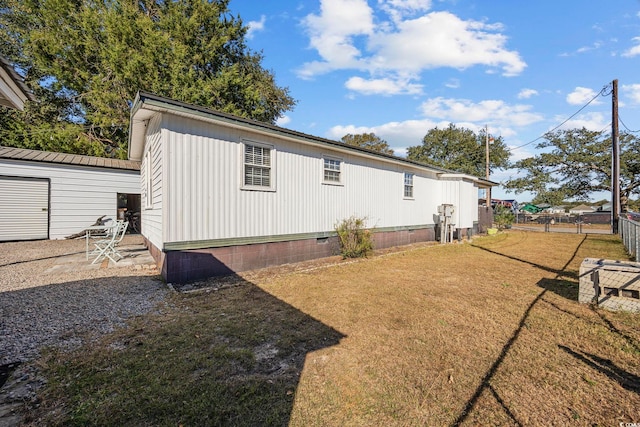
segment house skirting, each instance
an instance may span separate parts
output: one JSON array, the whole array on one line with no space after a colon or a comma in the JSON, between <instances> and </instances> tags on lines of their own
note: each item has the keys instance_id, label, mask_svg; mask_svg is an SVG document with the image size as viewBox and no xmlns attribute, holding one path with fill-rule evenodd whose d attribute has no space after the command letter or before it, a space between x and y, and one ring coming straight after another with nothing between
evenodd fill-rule
<instances>
[{"instance_id":1,"label":"house skirting","mask_svg":"<svg viewBox=\"0 0 640 427\"><path fill-rule=\"evenodd\" d=\"M339 243L337 236L323 237L227 246L173 250L160 250L145 238L145 243L159 268L164 279L170 283L182 283L217 276L222 276L250 270L326 257L339 254ZM396 230L398 231L375 231L374 236L374 247L379 249L435 240L435 234L433 226L423 228Z\"/></svg>"}]
</instances>

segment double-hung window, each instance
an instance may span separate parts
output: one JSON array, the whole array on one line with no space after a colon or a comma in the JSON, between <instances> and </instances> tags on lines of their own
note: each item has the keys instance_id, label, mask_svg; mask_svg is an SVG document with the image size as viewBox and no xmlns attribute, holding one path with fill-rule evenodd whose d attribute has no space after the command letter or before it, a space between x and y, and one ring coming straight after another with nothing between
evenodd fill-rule
<instances>
[{"instance_id":1,"label":"double-hung window","mask_svg":"<svg viewBox=\"0 0 640 427\"><path fill-rule=\"evenodd\" d=\"M323 182L331 184L340 184L342 181L341 173L342 161L336 158L325 157L323 160L324 163L323 168Z\"/></svg>"},{"instance_id":2,"label":"double-hung window","mask_svg":"<svg viewBox=\"0 0 640 427\"><path fill-rule=\"evenodd\" d=\"M404 173L404 197L407 198L413 198L414 196L413 182L414 174L410 173Z\"/></svg>"},{"instance_id":3,"label":"double-hung window","mask_svg":"<svg viewBox=\"0 0 640 427\"><path fill-rule=\"evenodd\" d=\"M270 190L274 188L273 169L273 159L274 149L270 146L248 143L244 143L243 188Z\"/></svg>"}]
</instances>

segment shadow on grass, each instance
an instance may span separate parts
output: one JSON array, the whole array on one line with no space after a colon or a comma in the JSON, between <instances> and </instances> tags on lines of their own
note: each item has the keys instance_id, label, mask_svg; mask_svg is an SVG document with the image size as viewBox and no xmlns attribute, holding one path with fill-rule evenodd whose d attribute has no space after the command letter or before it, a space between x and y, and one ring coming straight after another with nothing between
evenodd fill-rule
<instances>
[{"instance_id":1,"label":"shadow on grass","mask_svg":"<svg viewBox=\"0 0 640 427\"><path fill-rule=\"evenodd\" d=\"M41 395L41 406L28 414L27 421L43 420L51 424L76 425L288 425L301 373L308 353L338 344L344 335L235 275L220 282L211 279L212 287L188 294L172 294L168 298L168 307L163 312L136 318L126 327L104 337L98 342L71 353L53 351L42 360L48 384ZM98 286L101 280L83 282L84 287ZM47 418L56 413L60 414L54 419Z\"/></svg>"},{"instance_id":2,"label":"shadow on grass","mask_svg":"<svg viewBox=\"0 0 640 427\"><path fill-rule=\"evenodd\" d=\"M451 426L460 426L465 422L474 409L480 397L486 389L488 389L506 413L516 425L522 425L510 409L508 405L500 396L498 392L491 385L491 381L506 358L511 348L518 339L531 312L538 302L541 301L548 290L542 285L543 289L529 305L523 314L518 324L509 340L504 345L499 355L482 378L479 385L472 396L466 403L458 416ZM571 264L577 255L579 250L588 237L586 235L577 245L572 255L561 269L553 269L546 266L492 250L479 246L473 245L477 248L513 260L525 263L546 272L551 272L556 274L555 281L558 281L560 277L565 277L569 276L565 271L567 267Z\"/></svg>"},{"instance_id":3,"label":"shadow on grass","mask_svg":"<svg viewBox=\"0 0 640 427\"><path fill-rule=\"evenodd\" d=\"M537 284L538 286L550 291L558 295L570 300L574 301L578 301L579 291L579 285L576 283L571 281L560 279L556 279L542 278Z\"/></svg>"},{"instance_id":4,"label":"shadow on grass","mask_svg":"<svg viewBox=\"0 0 640 427\"><path fill-rule=\"evenodd\" d=\"M614 381L627 390L640 394L640 377L624 370L617 366L610 360L606 359L587 353L575 351L563 345L558 345L559 348L590 367L602 373Z\"/></svg>"}]
</instances>

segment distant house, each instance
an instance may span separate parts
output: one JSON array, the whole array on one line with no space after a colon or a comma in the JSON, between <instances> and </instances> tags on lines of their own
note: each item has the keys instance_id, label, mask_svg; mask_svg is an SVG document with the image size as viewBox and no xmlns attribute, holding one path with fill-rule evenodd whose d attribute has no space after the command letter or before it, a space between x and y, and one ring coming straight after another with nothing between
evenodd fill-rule
<instances>
[{"instance_id":1,"label":"distant house","mask_svg":"<svg viewBox=\"0 0 640 427\"><path fill-rule=\"evenodd\" d=\"M592 206L584 205L586 204L581 204L570 209L569 212L570 214L579 215L585 214L587 213L591 213L595 212L595 210Z\"/></svg>"},{"instance_id":2,"label":"distant house","mask_svg":"<svg viewBox=\"0 0 640 427\"><path fill-rule=\"evenodd\" d=\"M11 108L20 110L24 110L24 105L27 100L34 100L35 98L33 94L30 90L24 83L23 79L16 72L9 62L4 58L0 57L0 105Z\"/></svg>"},{"instance_id":3,"label":"distant house","mask_svg":"<svg viewBox=\"0 0 640 427\"><path fill-rule=\"evenodd\" d=\"M180 282L268 266L328 256L336 253L337 239L334 229L335 223L352 216L367 218L367 226L374 227L375 246L381 248L435 239L439 218L439 205L453 204L452 222L457 236L471 235L478 226L478 191L496 184L484 179L427 166L423 164L188 104L141 92L133 102L129 146L129 159L141 162L142 202L142 233L166 280Z\"/></svg>"},{"instance_id":4,"label":"distant house","mask_svg":"<svg viewBox=\"0 0 640 427\"><path fill-rule=\"evenodd\" d=\"M82 231L102 216L115 219L118 213L118 208L126 205L128 209L139 210L140 198L140 162L33 150L0 146L0 241L47 239L59 239Z\"/></svg>"}]
</instances>

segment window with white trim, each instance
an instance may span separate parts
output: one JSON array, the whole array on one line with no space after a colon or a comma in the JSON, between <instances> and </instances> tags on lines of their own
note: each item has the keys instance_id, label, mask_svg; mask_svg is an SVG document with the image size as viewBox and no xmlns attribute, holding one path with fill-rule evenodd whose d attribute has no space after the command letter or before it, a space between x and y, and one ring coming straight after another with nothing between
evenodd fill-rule
<instances>
[{"instance_id":1,"label":"window with white trim","mask_svg":"<svg viewBox=\"0 0 640 427\"><path fill-rule=\"evenodd\" d=\"M267 189L273 189L273 172L272 168L273 164L272 160L273 148L268 146L245 143L244 148L244 174L243 183L244 187Z\"/></svg>"},{"instance_id":2,"label":"window with white trim","mask_svg":"<svg viewBox=\"0 0 640 427\"><path fill-rule=\"evenodd\" d=\"M342 160L334 158L329 158L325 157L323 160L324 162L323 171L323 182L327 183L336 184L341 184L341 172Z\"/></svg>"},{"instance_id":3,"label":"window with white trim","mask_svg":"<svg viewBox=\"0 0 640 427\"><path fill-rule=\"evenodd\" d=\"M414 197L413 186L413 180L414 174L410 173L404 173L404 197L407 198L412 198Z\"/></svg>"}]
</instances>

